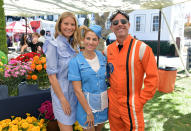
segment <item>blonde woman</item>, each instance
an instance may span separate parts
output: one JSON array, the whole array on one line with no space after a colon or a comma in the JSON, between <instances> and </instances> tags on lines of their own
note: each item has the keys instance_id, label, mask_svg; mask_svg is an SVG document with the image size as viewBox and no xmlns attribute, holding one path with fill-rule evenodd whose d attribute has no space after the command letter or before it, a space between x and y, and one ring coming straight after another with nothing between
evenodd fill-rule
<instances>
[{"instance_id":1,"label":"blonde woman","mask_svg":"<svg viewBox=\"0 0 191 131\"><path fill-rule=\"evenodd\" d=\"M76 57L71 60L69 64L69 68L68 79L72 81L73 87L79 102L78 101L77 108L77 120L82 127L83 127L85 131L101 131L105 121L108 119L108 107L107 88L105 80L106 76L106 59L102 54L101 52L96 50L96 46L97 47L99 43L99 39L101 38L101 32L102 28L97 25L93 25L88 28L84 26L80 29L84 29L84 34L82 38L84 48L86 49L82 50L84 51L79 53Z\"/></svg>"},{"instance_id":2,"label":"blonde woman","mask_svg":"<svg viewBox=\"0 0 191 131\"><path fill-rule=\"evenodd\" d=\"M68 72L68 63L72 57L73 58L78 52L77 48L77 44L78 38L77 40L78 32L77 34L78 26L77 21L74 14L69 12L64 12L59 18L56 24L55 29L55 40L51 41L45 41L45 43L43 47L43 50L46 56L47 62L47 71L50 83L51 83L51 92L53 107L54 114L56 119L57 119L59 127L61 131L73 131L72 125L75 123L76 119L76 109L77 99L73 90L73 88L72 83L68 80L67 76Z\"/></svg>"}]
</instances>

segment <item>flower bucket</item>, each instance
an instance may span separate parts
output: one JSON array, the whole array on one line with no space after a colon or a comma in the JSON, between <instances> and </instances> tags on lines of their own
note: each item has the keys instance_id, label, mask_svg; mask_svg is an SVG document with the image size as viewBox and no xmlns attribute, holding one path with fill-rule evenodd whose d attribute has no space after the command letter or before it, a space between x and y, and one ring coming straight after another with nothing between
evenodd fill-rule
<instances>
[{"instance_id":1,"label":"flower bucket","mask_svg":"<svg viewBox=\"0 0 191 131\"><path fill-rule=\"evenodd\" d=\"M56 120L52 120L48 122L47 125L47 131L60 131L59 128L58 124Z\"/></svg>"},{"instance_id":2,"label":"flower bucket","mask_svg":"<svg viewBox=\"0 0 191 131\"><path fill-rule=\"evenodd\" d=\"M19 92L18 85L10 85L6 86L8 87L8 95L11 96L18 96L19 94Z\"/></svg>"}]
</instances>

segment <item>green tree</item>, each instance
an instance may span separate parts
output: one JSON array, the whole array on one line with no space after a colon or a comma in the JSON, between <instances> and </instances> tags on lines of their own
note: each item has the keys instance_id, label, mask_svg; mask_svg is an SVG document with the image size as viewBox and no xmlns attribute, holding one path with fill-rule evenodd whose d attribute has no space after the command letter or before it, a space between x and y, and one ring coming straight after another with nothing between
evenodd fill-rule
<instances>
[{"instance_id":1,"label":"green tree","mask_svg":"<svg viewBox=\"0 0 191 131\"><path fill-rule=\"evenodd\" d=\"M0 0L0 50L4 52L6 55L8 52L8 51L6 39L6 32L5 28L6 26L5 17L3 5L3 0Z\"/></svg>"}]
</instances>

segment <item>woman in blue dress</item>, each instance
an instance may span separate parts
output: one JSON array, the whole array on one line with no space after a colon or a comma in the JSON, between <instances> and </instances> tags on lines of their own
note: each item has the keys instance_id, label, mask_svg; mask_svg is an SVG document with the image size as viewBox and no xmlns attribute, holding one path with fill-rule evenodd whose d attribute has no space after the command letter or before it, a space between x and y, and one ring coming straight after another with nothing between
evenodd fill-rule
<instances>
[{"instance_id":1,"label":"woman in blue dress","mask_svg":"<svg viewBox=\"0 0 191 131\"><path fill-rule=\"evenodd\" d=\"M80 33L83 28L84 30L84 35L82 39L83 44L85 48L83 52L81 52L74 58L69 62L69 66L68 79L71 80L74 88L75 93L78 99L77 110L77 120L82 127L83 127L85 131L101 131L102 126L103 128L104 123L108 118L108 108L107 87L105 82L106 74L106 59L102 54L101 52L96 50L97 45L98 47L100 36L101 38L101 27L97 25L93 25L88 28L84 26L79 28L81 28Z\"/></svg>"},{"instance_id":2,"label":"woman in blue dress","mask_svg":"<svg viewBox=\"0 0 191 131\"><path fill-rule=\"evenodd\" d=\"M57 119L59 127L61 131L73 131L72 125L75 123L76 119L76 113L77 99L74 92L72 84L67 78L68 74L68 64L71 58L72 58L76 55L78 51L77 46L78 39L77 38L78 34L77 29L78 31L77 21L74 14L69 12L64 12L59 18L57 21L55 28L55 39L53 40L45 41L44 45L43 46L43 52L45 53L46 57L46 62L47 67L46 70L48 74L49 80L51 84L51 93L53 108L54 114L56 119Z\"/></svg>"}]
</instances>

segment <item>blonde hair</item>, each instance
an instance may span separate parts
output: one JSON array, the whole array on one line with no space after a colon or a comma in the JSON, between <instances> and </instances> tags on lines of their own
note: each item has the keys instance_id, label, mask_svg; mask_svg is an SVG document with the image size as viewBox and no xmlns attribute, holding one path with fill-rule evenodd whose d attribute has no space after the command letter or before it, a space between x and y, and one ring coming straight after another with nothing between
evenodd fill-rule
<instances>
[{"instance_id":1,"label":"blonde hair","mask_svg":"<svg viewBox=\"0 0 191 131\"><path fill-rule=\"evenodd\" d=\"M78 25L77 20L74 14L70 12L64 12L64 14L63 12L57 21L55 27L55 37L56 39L58 35L63 35L61 31L61 24L64 18L65 20L66 17L70 17L74 19L75 23L76 30L74 31L73 38L73 42L71 44L73 48L77 51L77 47L79 40L78 29Z\"/></svg>"}]
</instances>

